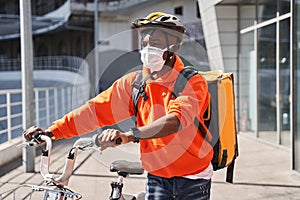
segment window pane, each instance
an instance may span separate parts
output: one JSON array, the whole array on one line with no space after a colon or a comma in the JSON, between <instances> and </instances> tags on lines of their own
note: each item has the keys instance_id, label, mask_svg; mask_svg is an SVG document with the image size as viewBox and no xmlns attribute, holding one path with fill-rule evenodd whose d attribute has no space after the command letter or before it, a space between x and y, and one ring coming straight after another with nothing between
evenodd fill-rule
<instances>
[{"instance_id":1,"label":"window pane","mask_svg":"<svg viewBox=\"0 0 300 200\"><path fill-rule=\"evenodd\" d=\"M256 85L257 82L256 77L256 60L255 56L256 56L254 48L254 32L250 32L245 34L241 35L241 45L239 61L240 61L239 78L239 100L240 98L239 105L239 131L256 131L257 129L256 115L257 111L257 105L256 98L257 100Z\"/></svg>"},{"instance_id":2,"label":"window pane","mask_svg":"<svg viewBox=\"0 0 300 200\"><path fill-rule=\"evenodd\" d=\"M299 46L300 40L300 3L299 1L295 1L296 6L295 7L296 12L295 17L296 20L295 25L296 26L294 31L297 33L295 37L295 45L297 46L294 46L295 52L295 61L294 66L295 68L293 80L296 82L293 85L295 86L294 91L295 95L293 100L294 106L293 104L295 114L294 123L294 139L293 144L294 142L293 157L293 168L299 172L300 172L300 106L298 102L300 102L300 50Z\"/></svg>"},{"instance_id":3,"label":"window pane","mask_svg":"<svg viewBox=\"0 0 300 200\"><path fill-rule=\"evenodd\" d=\"M279 11L280 15L285 14L290 12L290 0L280 0L279 3Z\"/></svg>"},{"instance_id":4,"label":"window pane","mask_svg":"<svg viewBox=\"0 0 300 200\"><path fill-rule=\"evenodd\" d=\"M258 19L258 23L271 19L275 17L276 17L277 7L277 0L258 0L257 11Z\"/></svg>"},{"instance_id":5,"label":"window pane","mask_svg":"<svg viewBox=\"0 0 300 200\"><path fill-rule=\"evenodd\" d=\"M281 125L281 143L286 146L290 146L290 91L290 38L290 21L291 20L287 19L280 22L280 55L279 59L280 71L280 97L281 102L280 103Z\"/></svg>"},{"instance_id":6,"label":"window pane","mask_svg":"<svg viewBox=\"0 0 300 200\"><path fill-rule=\"evenodd\" d=\"M268 26L258 29L258 116L258 125L259 137L263 138L274 143L277 141L276 132L277 127L276 120L276 28L275 24L273 24Z\"/></svg>"}]
</instances>

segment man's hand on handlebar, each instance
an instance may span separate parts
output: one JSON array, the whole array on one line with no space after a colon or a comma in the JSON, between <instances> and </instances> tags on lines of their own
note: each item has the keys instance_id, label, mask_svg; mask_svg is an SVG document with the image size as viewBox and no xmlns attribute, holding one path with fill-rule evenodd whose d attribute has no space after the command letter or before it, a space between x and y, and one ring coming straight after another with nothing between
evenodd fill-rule
<instances>
[{"instance_id":1,"label":"man's hand on handlebar","mask_svg":"<svg viewBox=\"0 0 300 200\"><path fill-rule=\"evenodd\" d=\"M24 136L25 140L30 141L33 139L33 135L37 133L37 132L41 132L45 135L51 137L49 138L53 138L53 136L52 132L48 130L44 130L36 126L33 126L23 131L23 138Z\"/></svg>"},{"instance_id":2,"label":"man's hand on handlebar","mask_svg":"<svg viewBox=\"0 0 300 200\"><path fill-rule=\"evenodd\" d=\"M134 137L132 133L133 132L127 132L123 133L118 130L114 129L107 129L97 136L96 140L97 140L96 142L99 146L99 150L102 151L106 149L108 147L113 147L117 146L121 144L126 144L126 143L134 141Z\"/></svg>"}]
</instances>

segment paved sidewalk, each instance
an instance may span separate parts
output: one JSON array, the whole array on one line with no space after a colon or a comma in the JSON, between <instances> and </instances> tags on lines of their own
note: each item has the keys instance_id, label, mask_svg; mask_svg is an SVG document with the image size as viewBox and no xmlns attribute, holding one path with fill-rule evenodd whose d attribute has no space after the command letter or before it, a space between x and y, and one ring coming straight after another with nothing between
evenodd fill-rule
<instances>
[{"instance_id":1,"label":"paved sidewalk","mask_svg":"<svg viewBox=\"0 0 300 200\"><path fill-rule=\"evenodd\" d=\"M234 184L224 183L225 170L215 172L213 179L212 190L212 199L215 200L229 199L233 200L259 200L263 199L276 200L300 200L300 175L294 171L291 170L291 151L281 147L277 147L240 134L238 138L239 140L239 147L240 155L237 159L235 167Z\"/></svg>"},{"instance_id":2,"label":"paved sidewalk","mask_svg":"<svg viewBox=\"0 0 300 200\"><path fill-rule=\"evenodd\" d=\"M274 199L279 200L296 199L300 199L300 175L291 170L290 151L280 147L277 147L261 142L240 134L238 137L239 143L240 155L236 162L234 184L229 184L224 182L225 178L224 170L215 172L212 183L211 200L231 200ZM111 161L124 158L138 161L138 146L135 144L129 144L122 147L104 151L101 156L98 152L81 152L77 157L74 175L70 179L69 188L83 195L83 199L94 200L98 199L105 200L109 194L110 190L110 181L117 179L114 173L109 172L108 166ZM22 183L35 184L42 184L42 180L39 172L39 157L36 160L36 173L24 173L23 167L19 167L1 177L0 178L0 194ZM55 142L52 154L50 171L58 173L62 171L66 153L74 141L75 140L63 140ZM132 176L125 179L125 184L124 193L135 193L144 190L145 184L145 175L140 176ZM27 188L21 188L16 191L16 199L22 199L31 191ZM35 191L36 196L31 199L42 199ZM3 199L13 199L13 195L11 194Z\"/></svg>"}]
</instances>

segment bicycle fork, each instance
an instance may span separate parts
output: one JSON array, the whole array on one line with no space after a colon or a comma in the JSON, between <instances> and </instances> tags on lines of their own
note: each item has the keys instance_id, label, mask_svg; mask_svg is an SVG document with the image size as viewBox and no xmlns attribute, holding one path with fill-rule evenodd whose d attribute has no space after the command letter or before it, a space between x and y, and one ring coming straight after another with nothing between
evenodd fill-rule
<instances>
[{"instance_id":1,"label":"bicycle fork","mask_svg":"<svg viewBox=\"0 0 300 200\"><path fill-rule=\"evenodd\" d=\"M113 181L111 184L112 191L109 199L112 200L121 200L122 198L121 199L122 195L123 181L124 178L120 175L119 174L118 179L117 181Z\"/></svg>"},{"instance_id":2,"label":"bicycle fork","mask_svg":"<svg viewBox=\"0 0 300 200\"><path fill-rule=\"evenodd\" d=\"M133 195L127 195L122 193L123 183L124 178L128 177L131 173L132 174L140 175L144 173L144 171L139 162L131 162L123 160L119 160L112 162L110 166L110 171L113 172L117 172L118 176L118 180L114 182L111 183L112 190L111 194L109 198L111 200L136 200L137 198Z\"/></svg>"}]
</instances>

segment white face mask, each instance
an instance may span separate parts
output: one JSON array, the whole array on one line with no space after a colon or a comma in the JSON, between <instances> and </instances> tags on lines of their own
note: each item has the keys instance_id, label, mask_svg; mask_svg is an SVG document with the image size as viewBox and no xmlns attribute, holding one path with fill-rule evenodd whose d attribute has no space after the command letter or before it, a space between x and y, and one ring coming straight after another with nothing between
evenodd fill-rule
<instances>
[{"instance_id":1,"label":"white face mask","mask_svg":"<svg viewBox=\"0 0 300 200\"><path fill-rule=\"evenodd\" d=\"M142 62L146 68L149 68L151 72L155 71L159 71L163 68L165 61L163 58L163 55L166 50L167 52L167 48L163 49L157 48L158 47L153 47L148 44L147 46L146 46L140 51L141 57L140 57Z\"/></svg>"}]
</instances>

